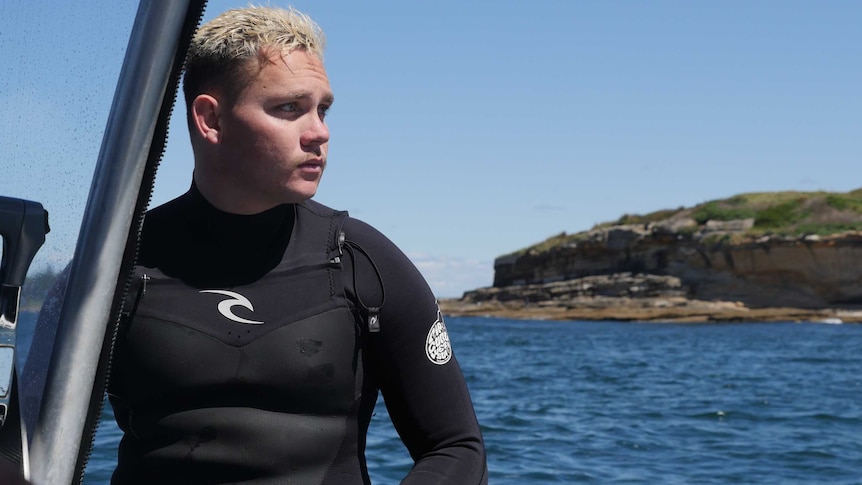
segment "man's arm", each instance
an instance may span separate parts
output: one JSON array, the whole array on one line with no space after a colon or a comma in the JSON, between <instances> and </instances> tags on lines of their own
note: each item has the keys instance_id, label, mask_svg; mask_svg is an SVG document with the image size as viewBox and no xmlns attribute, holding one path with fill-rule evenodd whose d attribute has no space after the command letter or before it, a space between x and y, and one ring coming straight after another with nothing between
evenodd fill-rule
<instances>
[{"instance_id":1,"label":"man's arm","mask_svg":"<svg viewBox=\"0 0 862 485\"><path fill-rule=\"evenodd\" d=\"M346 224L347 239L355 242L366 251L378 269L385 291L385 302L380 311L380 333L371 334L374 367L390 417L416 464L402 483L409 484L450 484L467 485L487 483L487 470L484 444L466 384L460 367L452 352L444 322L432 292L418 270L394 244L368 225L352 219ZM363 256L356 256L357 289L362 301L370 306L380 302L380 283L370 262Z\"/></svg>"}]
</instances>

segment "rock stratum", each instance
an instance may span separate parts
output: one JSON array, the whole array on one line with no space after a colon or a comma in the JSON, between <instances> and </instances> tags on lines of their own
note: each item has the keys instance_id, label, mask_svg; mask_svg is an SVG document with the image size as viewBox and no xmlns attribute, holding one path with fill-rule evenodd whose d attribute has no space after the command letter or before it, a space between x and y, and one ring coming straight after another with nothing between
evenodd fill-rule
<instances>
[{"instance_id":1,"label":"rock stratum","mask_svg":"<svg viewBox=\"0 0 862 485\"><path fill-rule=\"evenodd\" d=\"M846 193L814 192L784 192L744 194L691 207L623 217L576 234L560 234L538 244L495 259L494 286L466 292L461 299L440 301L444 312L450 315L482 315L538 319L579 319L669 321L821 321L833 323L862 321L862 189Z\"/></svg>"}]
</instances>

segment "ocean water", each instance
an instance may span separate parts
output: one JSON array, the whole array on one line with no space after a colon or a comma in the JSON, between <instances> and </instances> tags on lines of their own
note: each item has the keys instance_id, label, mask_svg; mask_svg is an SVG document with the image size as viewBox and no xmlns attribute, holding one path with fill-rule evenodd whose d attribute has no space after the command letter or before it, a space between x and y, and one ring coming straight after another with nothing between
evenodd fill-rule
<instances>
[{"instance_id":1,"label":"ocean water","mask_svg":"<svg viewBox=\"0 0 862 485\"><path fill-rule=\"evenodd\" d=\"M862 325L795 324L791 323L667 324L604 322L559 322L474 318L447 318L447 324L456 355L466 375L486 441L491 484L862 484ZM410 459L388 420L384 406L379 403L368 439L368 462L375 484L398 483L411 465ZM102 421L84 483L90 485L108 484L119 435L110 415Z\"/></svg>"}]
</instances>

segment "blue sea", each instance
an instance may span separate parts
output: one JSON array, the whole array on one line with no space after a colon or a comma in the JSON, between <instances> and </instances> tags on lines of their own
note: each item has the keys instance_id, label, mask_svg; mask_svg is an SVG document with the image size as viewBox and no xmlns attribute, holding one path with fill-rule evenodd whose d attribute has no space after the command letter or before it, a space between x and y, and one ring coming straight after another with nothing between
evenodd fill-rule
<instances>
[{"instance_id":1,"label":"blue sea","mask_svg":"<svg viewBox=\"0 0 862 485\"><path fill-rule=\"evenodd\" d=\"M486 441L491 485L551 484L862 484L862 325L797 324L791 323L673 324L565 321L561 322L476 318L447 318L447 324L456 355L464 370ZM371 476L375 484L398 483L412 463L388 420L384 406L379 402L368 440L368 459ZM119 434L110 415L104 417L85 479L84 485L107 484L112 471Z\"/></svg>"}]
</instances>

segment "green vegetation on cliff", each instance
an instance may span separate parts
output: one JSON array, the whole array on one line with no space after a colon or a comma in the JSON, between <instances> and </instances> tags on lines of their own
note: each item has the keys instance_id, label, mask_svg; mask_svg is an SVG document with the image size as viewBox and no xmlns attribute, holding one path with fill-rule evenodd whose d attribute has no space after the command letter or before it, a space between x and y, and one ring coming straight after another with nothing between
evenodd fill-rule
<instances>
[{"instance_id":1,"label":"green vegetation on cliff","mask_svg":"<svg viewBox=\"0 0 862 485\"><path fill-rule=\"evenodd\" d=\"M692 235L704 230L710 221L723 222L749 219L754 221L750 228L734 233L734 240L753 238L769 235L797 237L807 235L823 236L849 231L862 231L862 188L845 193L825 192L800 192L794 191L739 194L729 198L704 202L689 208L666 209L644 214L625 214L615 221L598 224L592 230L569 235L562 233L537 244L511 254L518 255L527 252L542 252L588 238L592 231L623 225L638 225L663 224L681 234Z\"/></svg>"}]
</instances>

